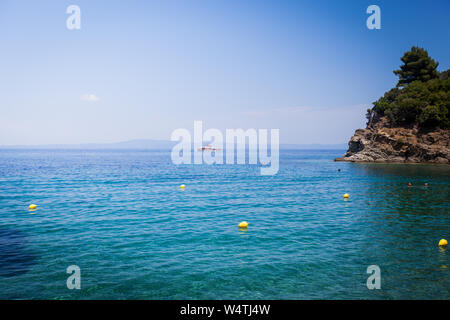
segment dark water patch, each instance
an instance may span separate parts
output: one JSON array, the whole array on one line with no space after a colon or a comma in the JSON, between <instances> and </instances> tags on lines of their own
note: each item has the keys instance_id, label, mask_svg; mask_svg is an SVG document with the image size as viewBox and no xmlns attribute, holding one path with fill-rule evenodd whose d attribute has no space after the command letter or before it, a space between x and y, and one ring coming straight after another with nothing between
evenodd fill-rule
<instances>
[{"instance_id":1,"label":"dark water patch","mask_svg":"<svg viewBox=\"0 0 450 320\"><path fill-rule=\"evenodd\" d=\"M28 241L28 236L22 231L7 227L0 227L0 276L5 277L12 277L24 274L24 273L28 272L37 259L37 254L30 250L27 246Z\"/></svg>"}]
</instances>

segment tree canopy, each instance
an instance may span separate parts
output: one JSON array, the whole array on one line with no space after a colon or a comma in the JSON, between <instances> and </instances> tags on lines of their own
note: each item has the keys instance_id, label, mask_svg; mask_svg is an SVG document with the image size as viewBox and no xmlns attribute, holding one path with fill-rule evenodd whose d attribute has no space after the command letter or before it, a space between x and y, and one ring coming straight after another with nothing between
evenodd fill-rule
<instances>
[{"instance_id":1,"label":"tree canopy","mask_svg":"<svg viewBox=\"0 0 450 320\"><path fill-rule=\"evenodd\" d=\"M410 51L406 52L401 59L404 63L399 69L393 72L399 76L399 82L397 86L387 92L380 99L373 103L374 107L368 110L367 116L370 122L374 123L375 115L384 116L388 118L389 122L393 125L403 126L408 125L418 125L422 127L438 127L450 129L450 79L449 77L450 69L441 73L436 70L438 63L429 57L427 51L421 48L412 47Z\"/></svg>"},{"instance_id":2,"label":"tree canopy","mask_svg":"<svg viewBox=\"0 0 450 320\"><path fill-rule=\"evenodd\" d=\"M424 82L436 78L438 78L439 74L437 67L439 63L434 60L429 56L427 51L422 48L417 47L413 46L410 51L404 53L403 57L401 59L404 64L400 66L400 70L394 70L393 73L399 76L399 80L397 86L403 86L413 82L417 80Z\"/></svg>"}]
</instances>

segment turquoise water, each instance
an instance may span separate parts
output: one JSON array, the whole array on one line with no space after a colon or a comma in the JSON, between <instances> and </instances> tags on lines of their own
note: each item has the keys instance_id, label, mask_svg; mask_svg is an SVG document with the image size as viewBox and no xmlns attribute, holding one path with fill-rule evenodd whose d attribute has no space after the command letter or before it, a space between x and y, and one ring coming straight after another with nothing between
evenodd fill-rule
<instances>
[{"instance_id":1,"label":"turquoise water","mask_svg":"<svg viewBox=\"0 0 450 320\"><path fill-rule=\"evenodd\" d=\"M279 173L275 176L260 176L258 167L242 165L172 165L168 151L38 151L2 150L0 157L0 299L421 299L450 299L450 251L436 246L441 238L450 238L450 167L443 165L420 165L335 163L331 159L342 155L344 151L281 151ZM368 290L366 285L368 265L379 265L381 269L381 290ZM81 267L81 290L68 290L66 269L70 264ZM237 224L245 219L250 223L247 231L238 230ZM33 215L27 210L30 203L39 204ZM345 193L351 194L347 202L341 197ZM181 184L187 185L184 192L177 187Z\"/></svg>"}]
</instances>

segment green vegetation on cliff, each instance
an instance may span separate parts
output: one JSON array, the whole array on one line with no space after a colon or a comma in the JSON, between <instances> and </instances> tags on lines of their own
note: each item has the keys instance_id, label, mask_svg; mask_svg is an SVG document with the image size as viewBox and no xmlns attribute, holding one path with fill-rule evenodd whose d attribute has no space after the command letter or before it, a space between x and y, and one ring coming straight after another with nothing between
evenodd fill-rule
<instances>
[{"instance_id":1,"label":"green vegetation on cliff","mask_svg":"<svg viewBox=\"0 0 450 320\"><path fill-rule=\"evenodd\" d=\"M400 77L397 86L387 92L380 99L373 103L374 107L368 110L367 116L369 124L373 124L381 117L386 116L391 125L399 126L418 125L421 127L438 127L450 129L450 79L449 77L450 69L441 73L436 70L438 63L429 57L428 52L422 48L412 47L410 51L406 52L401 59L404 63L399 69L393 72Z\"/></svg>"}]
</instances>

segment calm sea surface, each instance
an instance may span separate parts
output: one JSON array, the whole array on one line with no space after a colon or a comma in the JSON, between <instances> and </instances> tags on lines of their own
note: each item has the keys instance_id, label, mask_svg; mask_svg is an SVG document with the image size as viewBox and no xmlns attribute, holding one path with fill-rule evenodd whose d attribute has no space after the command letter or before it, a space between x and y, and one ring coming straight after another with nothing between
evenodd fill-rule
<instances>
[{"instance_id":1,"label":"calm sea surface","mask_svg":"<svg viewBox=\"0 0 450 320\"><path fill-rule=\"evenodd\" d=\"M1 150L0 155L0 299L420 299L450 299L450 250L437 247L440 238L450 239L450 165L420 165L335 163L331 160L345 151L280 151L280 172L274 176L261 176L257 165L172 165L169 152L157 151ZM381 269L381 290L368 290L366 285L368 265L378 265ZM77 264L81 269L81 290L68 290L66 267ZM245 219L250 223L247 231L238 230L237 224ZM38 208L32 215L28 209L30 203L38 204ZM350 193L349 201L344 201L343 193ZM184 191L178 188L181 183L187 185Z\"/></svg>"}]
</instances>

